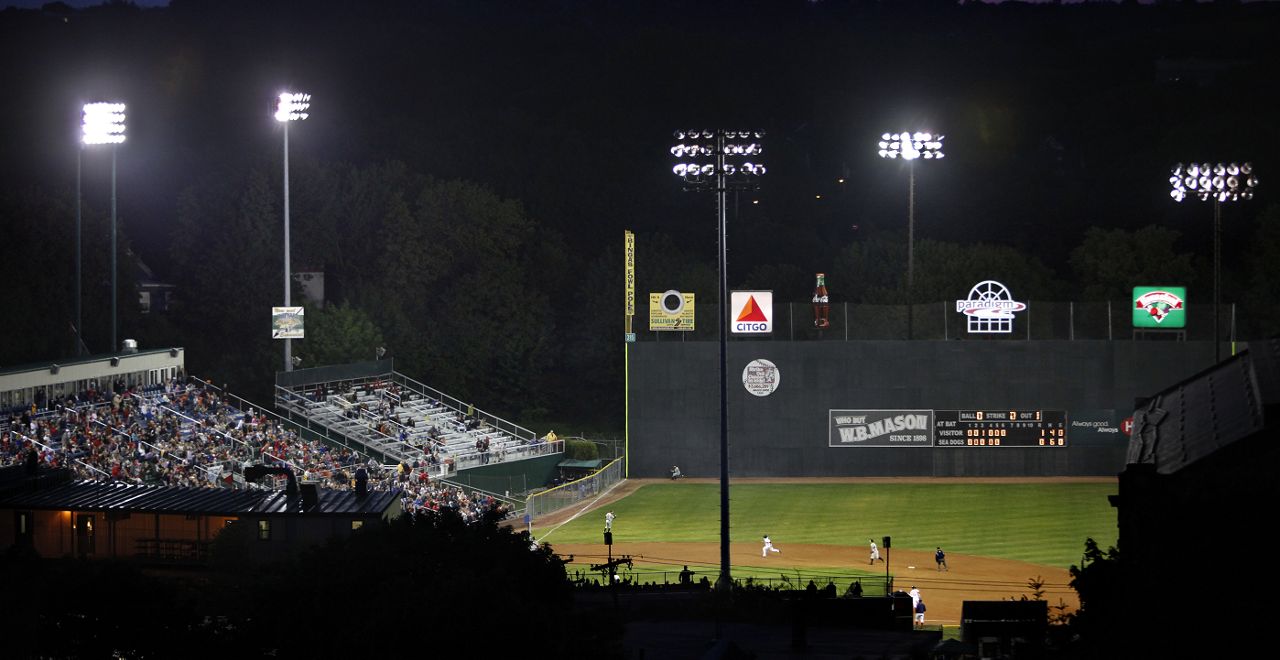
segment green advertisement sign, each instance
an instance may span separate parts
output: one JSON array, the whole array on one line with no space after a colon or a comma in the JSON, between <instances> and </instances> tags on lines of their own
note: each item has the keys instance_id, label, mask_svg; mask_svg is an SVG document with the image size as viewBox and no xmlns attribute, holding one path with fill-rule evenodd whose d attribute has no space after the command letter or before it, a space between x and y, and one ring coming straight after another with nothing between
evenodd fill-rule
<instances>
[{"instance_id":1,"label":"green advertisement sign","mask_svg":"<svg viewBox=\"0 0 1280 660\"><path fill-rule=\"evenodd\" d=\"M1186 287L1168 287L1147 286L1133 288L1133 328L1184 328L1186 324Z\"/></svg>"}]
</instances>

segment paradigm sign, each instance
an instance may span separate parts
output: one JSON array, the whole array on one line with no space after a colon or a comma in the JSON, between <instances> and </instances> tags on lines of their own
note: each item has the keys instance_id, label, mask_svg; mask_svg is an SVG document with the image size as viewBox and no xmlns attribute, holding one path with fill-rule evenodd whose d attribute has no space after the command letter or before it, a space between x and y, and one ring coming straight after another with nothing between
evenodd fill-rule
<instances>
[{"instance_id":1,"label":"paradigm sign","mask_svg":"<svg viewBox=\"0 0 1280 660\"><path fill-rule=\"evenodd\" d=\"M1006 286L993 280L986 280L973 286L967 298L956 301L956 311L965 314L968 318L968 332L976 334L983 333L1012 333L1013 327L1014 313L1027 309L1027 304L1015 301Z\"/></svg>"},{"instance_id":2,"label":"paradigm sign","mask_svg":"<svg viewBox=\"0 0 1280 660\"><path fill-rule=\"evenodd\" d=\"M772 291L732 291L731 296L730 330L732 334L770 334L773 329L773 316Z\"/></svg>"}]
</instances>

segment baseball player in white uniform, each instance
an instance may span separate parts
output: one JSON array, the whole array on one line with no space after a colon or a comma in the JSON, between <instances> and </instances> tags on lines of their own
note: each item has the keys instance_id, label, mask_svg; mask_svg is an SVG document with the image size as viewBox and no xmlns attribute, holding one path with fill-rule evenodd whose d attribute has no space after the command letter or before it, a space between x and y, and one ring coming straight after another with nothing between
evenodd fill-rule
<instances>
[{"instance_id":1,"label":"baseball player in white uniform","mask_svg":"<svg viewBox=\"0 0 1280 660\"><path fill-rule=\"evenodd\" d=\"M769 552L780 553L781 551L773 546L770 537L766 534L763 538L762 557L767 557Z\"/></svg>"},{"instance_id":2,"label":"baseball player in white uniform","mask_svg":"<svg viewBox=\"0 0 1280 660\"><path fill-rule=\"evenodd\" d=\"M870 564L874 564L876 560L882 560L877 546L873 539L869 539L870 545Z\"/></svg>"},{"instance_id":3,"label":"baseball player in white uniform","mask_svg":"<svg viewBox=\"0 0 1280 660\"><path fill-rule=\"evenodd\" d=\"M612 524L616 516L611 509L605 515L605 532L611 532Z\"/></svg>"}]
</instances>

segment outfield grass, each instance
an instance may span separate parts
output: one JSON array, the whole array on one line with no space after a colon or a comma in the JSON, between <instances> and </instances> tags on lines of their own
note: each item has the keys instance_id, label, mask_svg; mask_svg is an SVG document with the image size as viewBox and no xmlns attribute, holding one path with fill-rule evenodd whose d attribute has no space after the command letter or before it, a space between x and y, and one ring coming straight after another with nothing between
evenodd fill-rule
<instances>
[{"instance_id":1,"label":"outfield grass","mask_svg":"<svg viewBox=\"0 0 1280 660\"><path fill-rule=\"evenodd\" d=\"M1018 560L1064 568L1080 562L1086 537L1092 537L1104 548L1117 542L1116 514L1106 498L1117 491L1115 483L973 484L951 483L835 483L792 484L745 483L731 486L731 532L733 541L755 543L767 532L781 548L789 543L865 546L868 539L891 535L894 547L929 551L940 545L949 552ZM635 542L714 542L719 540L719 485L712 483L660 483L644 485L631 495L610 505L617 516L614 533ZM603 525L604 508L586 514L556 530L548 541L554 543L598 543ZM534 530L539 539L546 530Z\"/></svg>"}]
</instances>

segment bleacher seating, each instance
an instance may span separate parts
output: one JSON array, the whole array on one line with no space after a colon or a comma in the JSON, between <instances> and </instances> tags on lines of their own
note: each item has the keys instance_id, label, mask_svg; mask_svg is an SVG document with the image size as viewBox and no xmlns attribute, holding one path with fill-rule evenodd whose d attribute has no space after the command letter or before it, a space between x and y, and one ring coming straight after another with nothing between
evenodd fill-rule
<instances>
[{"instance_id":1,"label":"bleacher seating","mask_svg":"<svg viewBox=\"0 0 1280 660\"><path fill-rule=\"evenodd\" d=\"M21 463L34 450L41 465L72 468L81 478L179 486L224 487L250 487L242 477L244 466L259 463L290 466L298 477L331 489L350 489L356 468L365 467L372 489L400 489L406 511L456 509L470 520L491 509L510 510L495 498L475 492L471 493L433 481L427 451L390 465L380 464L366 454L347 447L334 447L318 440L304 440L287 423L262 409L232 407L230 398L208 384L173 381L163 386L65 399L34 415L26 408L0 420L0 466ZM357 418L351 423L368 431L367 425ZM372 435L370 441L386 442Z\"/></svg>"},{"instance_id":2,"label":"bleacher seating","mask_svg":"<svg viewBox=\"0 0 1280 660\"><path fill-rule=\"evenodd\" d=\"M433 466L442 465L446 471L543 454L552 447L536 447L538 441L532 432L508 423L499 428L500 420L454 401L398 374L311 384L290 388L277 388L277 407L360 443L371 452L392 457L401 462L424 461Z\"/></svg>"}]
</instances>

